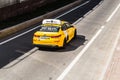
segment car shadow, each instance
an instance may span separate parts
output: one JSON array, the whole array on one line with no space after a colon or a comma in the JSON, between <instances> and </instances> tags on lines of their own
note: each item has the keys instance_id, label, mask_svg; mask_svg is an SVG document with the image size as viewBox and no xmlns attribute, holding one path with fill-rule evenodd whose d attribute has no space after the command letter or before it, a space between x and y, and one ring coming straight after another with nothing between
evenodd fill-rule
<instances>
[{"instance_id":1,"label":"car shadow","mask_svg":"<svg viewBox=\"0 0 120 80\"><path fill-rule=\"evenodd\" d=\"M86 37L82 35L77 35L76 38L72 39L67 45L66 43L66 46L62 48L57 48L43 47L39 47L39 50L45 51L49 51L54 52L52 51L57 52L61 52L72 51L83 45L84 45L85 41L87 41Z\"/></svg>"},{"instance_id":2,"label":"car shadow","mask_svg":"<svg viewBox=\"0 0 120 80\"><path fill-rule=\"evenodd\" d=\"M48 47L50 48L46 47L39 47L39 50L44 51L55 52L53 53L58 52L63 52L72 51L83 45L84 45L85 41L86 41L88 40L84 37L86 36L81 35L77 35L76 38L72 39L64 48L52 48ZM22 58L16 60L18 61L10 65L6 66L3 68L3 66L1 67L0 68L5 69L6 69L10 68L14 66L20 62L22 61L33 53L35 52L32 52L32 53Z\"/></svg>"}]
</instances>

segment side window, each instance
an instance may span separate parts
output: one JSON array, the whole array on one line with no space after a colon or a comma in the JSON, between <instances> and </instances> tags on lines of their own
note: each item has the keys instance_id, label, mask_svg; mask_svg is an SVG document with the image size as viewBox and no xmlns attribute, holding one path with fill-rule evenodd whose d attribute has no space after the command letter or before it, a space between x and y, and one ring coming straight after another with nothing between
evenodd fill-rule
<instances>
[{"instance_id":1,"label":"side window","mask_svg":"<svg viewBox=\"0 0 120 80\"><path fill-rule=\"evenodd\" d=\"M66 30L67 29L67 25L65 24L62 25L62 30Z\"/></svg>"}]
</instances>

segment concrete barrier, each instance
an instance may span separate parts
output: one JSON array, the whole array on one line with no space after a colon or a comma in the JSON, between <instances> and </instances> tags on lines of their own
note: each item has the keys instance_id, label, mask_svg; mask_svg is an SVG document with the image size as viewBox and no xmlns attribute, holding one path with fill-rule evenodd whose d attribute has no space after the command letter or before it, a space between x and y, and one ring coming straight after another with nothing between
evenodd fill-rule
<instances>
[{"instance_id":1,"label":"concrete barrier","mask_svg":"<svg viewBox=\"0 0 120 80\"><path fill-rule=\"evenodd\" d=\"M19 24L5 29L0 31L0 39L4 38L5 37L15 33L26 28L36 24L40 22L44 19L49 18L53 16L57 15L57 13L60 13L68 10L78 5L80 5L80 3L83 3L81 2L85 0L78 0L70 4L58 9L51 12L45 14L38 17L24 22Z\"/></svg>"}]
</instances>

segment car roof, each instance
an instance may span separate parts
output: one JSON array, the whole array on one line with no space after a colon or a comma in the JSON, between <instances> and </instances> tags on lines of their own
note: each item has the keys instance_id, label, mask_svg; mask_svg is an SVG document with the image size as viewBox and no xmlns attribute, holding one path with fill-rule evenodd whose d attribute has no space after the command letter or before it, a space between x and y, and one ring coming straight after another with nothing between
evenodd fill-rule
<instances>
[{"instance_id":1,"label":"car roof","mask_svg":"<svg viewBox=\"0 0 120 80\"><path fill-rule=\"evenodd\" d=\"M53 26L60 27L65 23L67 23L67 21L65 21L57 19L45 19L42 21L42 25L40 26Z\"/></svg>"}]
</instances>

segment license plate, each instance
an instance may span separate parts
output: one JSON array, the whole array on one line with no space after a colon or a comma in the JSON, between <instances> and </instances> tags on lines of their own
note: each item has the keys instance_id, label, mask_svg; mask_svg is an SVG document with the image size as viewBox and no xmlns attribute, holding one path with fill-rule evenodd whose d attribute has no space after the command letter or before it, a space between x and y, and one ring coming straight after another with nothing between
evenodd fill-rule
<instances>
[{"instance_id":1,"label":"license plate","mask_svg":"<svg viewBox=\"0 0 120 80\"><path fill-rule=\"evenodd\" d=\"M47 39L51 38L47 36L44 36L40 37L40 39Z\"/></svg>"}]
</instances>

